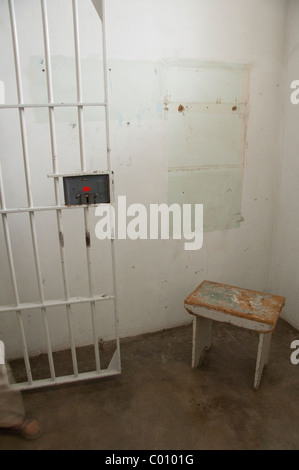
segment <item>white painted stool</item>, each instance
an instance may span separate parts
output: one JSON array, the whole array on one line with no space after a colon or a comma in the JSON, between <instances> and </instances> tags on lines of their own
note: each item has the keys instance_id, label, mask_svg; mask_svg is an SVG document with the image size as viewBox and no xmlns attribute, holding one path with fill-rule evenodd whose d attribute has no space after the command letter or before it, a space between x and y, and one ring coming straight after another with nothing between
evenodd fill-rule
<instances>
[{"instance_id":1,"label":"white painted stool","mask_svg":"<svg viewBox=\"0 0 299 470\"><path fill-rule=\"evenodd\" d=\"M278 318L286 298L265 293L260 292L208 281L204 281L184 300L184 306L189 313L194 315L193 324L192 359L192 368L198 367L203 357L203 352L211 348L212 328L212 320L234 324L234 325L259 332L259 340L256 366L254 382L254 388L256 391L259 387L264 367L267 365L272 333L275 327Z\"/></svg>"}]
</instances>

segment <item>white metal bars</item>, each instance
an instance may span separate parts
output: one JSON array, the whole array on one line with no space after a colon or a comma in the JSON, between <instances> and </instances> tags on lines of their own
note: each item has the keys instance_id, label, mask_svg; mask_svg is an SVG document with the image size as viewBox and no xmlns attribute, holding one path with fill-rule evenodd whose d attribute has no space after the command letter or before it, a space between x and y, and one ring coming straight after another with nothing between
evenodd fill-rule
<instances>
[{"instance_id":1,"label":"white metal bars","mask_svg":"<svg viewBox=\"0 0 299 470\"><path fill-rule=\"evenodd\" d=\"M81 170L78 174L86 174L86 167L84 141L84 128L83 111L85 106L100 106L105 108L105 118L107 157L107 171L97 170L98 173L109 173L112 178L110 151L109 118L106 41L105 12L105 1L97 1L96 9L102 22L102 35L104 90L105 99L103 103L95 102L83 103L82 96L79 26L77 0L72 0L76 70L77 96L77 103L54 103L50 45L46 0L41 0L41 7L46 69L48 104L24 104L16 20L13 0L8 0L11 26L17 88L18 103L14 105L1 105L0 109L14 108L18 109L22 142L27 198L27 207L7 209L5 199L1 169L0 170L0 188L1 210L6 248L12 282L15 304L10 306L0 306L0 312L16 311L18 318L23 348L23 352L28 382L18 383L13 387L20 389L25 389L94 378L120 373L121 369L119 340L118 335L118 321L116 287L115 260L115 251L113 239L111 241L111 255L113 282L113 294L93 294L92 285L90 245L86 242L86 255L89 291L89 297L70 297L64 243L60 242L60 255L64 293L64 300L47 300L44 293L35 220L35 211L55 211L56 215L59 240L63 240L62 210L68 208L60 202L59 185L59 178L67 175L59 173L55 123L55 107L67 106L76 107L78 112L80 157ZM48 176L53 176L55 200L55 206L34 206L31 190L30 169L26 129L25 108L43 107L48 108L51 145L53 174ZM21 303L18 290L7 215L11 213L28 213L29 217L35 265L40 302L33 302ZM21 312L32 309L41 309L46 338L50 375L50 379L33 380L31 370L25 332ZM73 369L73 375L56 377L51 341L47 316L47 307L65 306L66 310L69 332ZM71 305L90 303L96 370L79 374L72 320L72 314ZM114 307L116 349L106 369L101 369L98 342L95 326L95 303L104 300L112 300ZM71 206L84 211L84 218L86 241L89 237L89 205ZM110 185L110 203L114 204L113 181Z\"/></svg>"}]
</instances>

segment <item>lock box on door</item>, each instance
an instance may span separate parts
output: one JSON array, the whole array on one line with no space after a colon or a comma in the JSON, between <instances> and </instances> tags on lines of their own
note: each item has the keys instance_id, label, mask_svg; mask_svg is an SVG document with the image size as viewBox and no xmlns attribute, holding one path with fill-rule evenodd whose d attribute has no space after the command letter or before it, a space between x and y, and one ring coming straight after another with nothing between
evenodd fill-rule
<instances>
[{"instance_id":1,"label":"lock box on door","mask_svg":"<svg viewBox=\"0 0 299 470\"><path fill-rule=\"evenodd\" d=\"M91 204L108 203L110 202L109 183L109 174L100 174L94 175L67 176L63 178L64 193L66 205L74 205Z\"/></svg>"}]
</instances>

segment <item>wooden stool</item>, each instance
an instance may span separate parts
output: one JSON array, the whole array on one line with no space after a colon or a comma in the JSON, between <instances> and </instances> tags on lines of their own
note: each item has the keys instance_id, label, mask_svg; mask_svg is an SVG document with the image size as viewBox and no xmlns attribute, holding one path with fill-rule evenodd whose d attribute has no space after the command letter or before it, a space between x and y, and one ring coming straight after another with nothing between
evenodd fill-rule
<instances>
[{"instance_id":1,"label":"wooden stool","mask_svg":"<svg viewBox=\"0 0 299 470\"><path fill-rule=\"evenodd\" d=\"M278 318L286 298L260 292L208 281L204 281L184 300L184 306L189 313L194 315L193 324L192 359L192 368L197 368L202 359L203 353L211 347L212 327L212 320L229 323L251 330L259 331L259 340L256 366L254 382L254 388L256 391L259 387L262 374L264 368L267 364L269 353L272 332L275 327Z\"/></svg>"}]
</instances>

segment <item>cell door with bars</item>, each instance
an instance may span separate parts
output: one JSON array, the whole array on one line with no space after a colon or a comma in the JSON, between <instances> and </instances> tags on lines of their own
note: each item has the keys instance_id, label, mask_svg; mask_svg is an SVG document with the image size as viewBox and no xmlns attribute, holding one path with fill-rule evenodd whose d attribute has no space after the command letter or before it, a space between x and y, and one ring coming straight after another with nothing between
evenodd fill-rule
<instances>
[{"instance_id":1,"label":"cell door with bars","mask_svg":"<svg viewBox=\"0 0 299 470\"><path fill-rule=\"evenodd\" d=\"M98 204L114 205L114 181L110 155L107 57L106 52L105 0L0 0L1 31L0 79L4 86L0 115L0 189L2 226L0 232L0 339L4 341L7 360L22 358L24 373L19 375L14 388L27 389L118 374L121 370L118 330L114 240L98 240L95 235L96 216L95 211ZM46 357L46 363L42 373L31 366L36 357Z\"/></svg>"}]
</instances>

